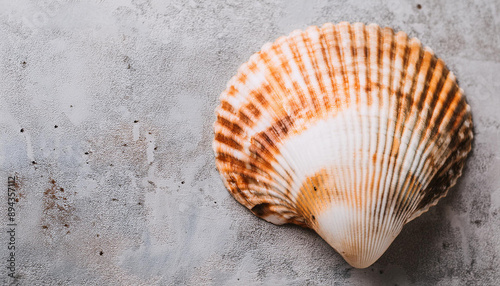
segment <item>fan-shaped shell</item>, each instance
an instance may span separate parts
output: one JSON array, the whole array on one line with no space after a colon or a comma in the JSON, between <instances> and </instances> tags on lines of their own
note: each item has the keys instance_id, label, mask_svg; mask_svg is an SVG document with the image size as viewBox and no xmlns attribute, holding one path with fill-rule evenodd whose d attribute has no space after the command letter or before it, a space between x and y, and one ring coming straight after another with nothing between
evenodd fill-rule
<instances>
[{"instance_id":1,"label":"fan-shaped shell","mask_svg":"<svg viewBox=\"0 0 500 286\"><path fill-rule=\"evenodd\" d=\"M256 215L275 224L292 223L312 228L353 266L360 268L368 267L382 255L407 222L418 216L444 196L460 175L473 138L470 109L453 75L429 48L424 48L416 38L409 39L407 34L374 25L340 23L309 28L305 31L296 31L265 46L240 68L220 97L221 102L216 112L214 149L217 167L227 188L234 197Z\"/></svg>"}]
</instances>

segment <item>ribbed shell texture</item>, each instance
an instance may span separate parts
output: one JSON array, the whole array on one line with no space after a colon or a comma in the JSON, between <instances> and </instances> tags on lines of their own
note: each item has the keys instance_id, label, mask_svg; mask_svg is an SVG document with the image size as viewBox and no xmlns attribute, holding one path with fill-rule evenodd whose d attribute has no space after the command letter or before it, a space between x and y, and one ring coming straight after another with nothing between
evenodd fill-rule
<instances>
[{"instance_id":1,"label":"ribbed shell texture","mask_svg":"<svg viewBox=\"0 0 500 286\"><path fill-rule=\"evenodd\" d=\"M405 33L373 25L351 24L343 22L294 32L265 46L240 68L220 97L220 104L216 111L214 150L216 155L216 164L226 186L233 196L256 215L276 224L293 223L314 229L354 267L367 268L382 255L407 222L418 216L444 196L460 175L473 138L470 109L453 75L441 60L415 38L409 39Z\"/></svg>"}]
</instances>

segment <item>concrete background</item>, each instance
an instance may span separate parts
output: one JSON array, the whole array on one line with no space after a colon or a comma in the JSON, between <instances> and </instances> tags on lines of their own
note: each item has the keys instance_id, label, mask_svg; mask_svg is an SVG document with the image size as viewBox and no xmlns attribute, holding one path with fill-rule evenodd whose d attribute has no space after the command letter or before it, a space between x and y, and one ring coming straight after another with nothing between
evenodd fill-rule
<instances>
[{"instance_id":1,"label":"concrete background","mask_svg":"<svg viewBox=\"0 0 500 286\"><path fill-rule=\"evenodd\" d=\"M0 150L1 212L0 261L7 260L7 176L18 176L18 202L16 206L16 279L8 279L6 266L0 263L0 282L27 285L308 285L492 285L500 279L500 34L500 4L499 0L479 1L456 0L440 1L242 1L75 1L48 0L44 1L0 1ZM293 226L276 226L255 217L228 194L215 168L212 148L214 112L220 93L237 68L265 43L307 26L340 21L374 23L405 31L433 49L457 76L472 108L475 131L475 142L463 175L449 195L427 213L407 225L383 257L371 267L363 270L353 269L314 232Z\"/></svg>"}]
</instances>

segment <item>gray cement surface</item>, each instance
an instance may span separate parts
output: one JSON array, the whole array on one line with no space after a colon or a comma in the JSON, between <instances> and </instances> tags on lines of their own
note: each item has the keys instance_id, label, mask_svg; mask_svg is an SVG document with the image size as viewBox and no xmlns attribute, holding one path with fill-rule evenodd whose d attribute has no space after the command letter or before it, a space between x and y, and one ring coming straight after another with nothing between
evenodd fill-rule
<instances>
[{"instance_id":1,"label":"gray cement surface","mask_svg":"<svg viewBox=\"0 0 500 286\"><path fill-rule=\"evenodd\" d=\"M4 1L0 5L0 177L2 192L0 196L0 282L24 285L497 285L500 278L500 5L499 0L395 1L239 1L153 1L132 0L102 1ZM339 21L374 23L404 31L431 47L456 75L472 109L475 131L475 143L462 177L447 197L425 214L408 224L380 260L367 269L353 269L313 231L294 226L276 226L257 218L233 199L225 189L215 167L212 148L214 112L220 93L239 66L264 44L297 29ZM15 206L15 280L8 277L8 251L7 177L16 175L18 201Z\"/></svg>"}]
</instances>

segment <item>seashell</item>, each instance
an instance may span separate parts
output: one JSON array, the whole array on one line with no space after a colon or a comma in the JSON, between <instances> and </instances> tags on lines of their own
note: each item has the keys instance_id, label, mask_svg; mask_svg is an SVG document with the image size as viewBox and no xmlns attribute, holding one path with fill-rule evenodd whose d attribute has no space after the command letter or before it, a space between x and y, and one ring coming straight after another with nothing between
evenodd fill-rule
<instances>
[{"instance_id":1,"label":"seashell","mask_svg":"<svg viewBox=\"0 0 500 286\"><path fill-rule=\"evenodd\" d=\"M370 266L382 255L407 223L425 212L447 193L460 175L473 138L470 110L452 72L426 47L403 32L394 33L392 29L358 23L351 24L343 22L336 25L329 23L320 28L313 26L304 31L295 31L271 44L266 44L241 67L221 95L216 113L214 149L217 167L227 188L236 200L260 217L274 224L292 223L313 229L354 267L363 268Z\"/></svg>"}]
</instances>

